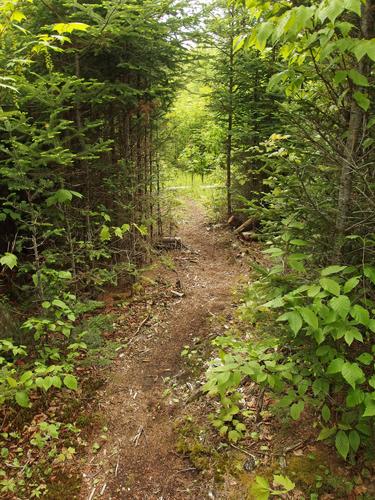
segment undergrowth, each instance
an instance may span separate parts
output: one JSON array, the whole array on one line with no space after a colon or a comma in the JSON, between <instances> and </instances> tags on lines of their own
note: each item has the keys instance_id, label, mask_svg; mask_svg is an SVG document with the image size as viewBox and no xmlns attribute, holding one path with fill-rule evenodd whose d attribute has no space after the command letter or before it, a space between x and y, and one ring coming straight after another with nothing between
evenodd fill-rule
<instances>
[{"instance_id":1,"label":"undergrowth","mask_svg":"<svg viewBox=\"0 0 375 500\"><path fill-rule=\"evenodd\" d=\"M211 361L204 390L211 396L219 398L220 410L209 418L221 435L236 443L248 435L247 422L260 420L260 411L250 411L242 405L244 384L254 383L258 388L260 406L267 393L271 411L296 421L307 415L313 415L313 427L317 441L332 442L341 457L353 464L360 458L374 458L375 377L374 360L375 307L374 303L375 267L334 265L313 271L308 268L309 255L300 253L298 249L306 243L292 236L289 227L283 239L285 245L271 246L265 251L277 263L269 268L255 266L258 279L248 287L241 310L243 319L257 326L257 341L252 337L237 337L230 332L214 340L217 357Z\"/></svg>"},{"instance_id":2,"label":"undergrowth","mask_svg":"<svg viewBox=\"0 0 375 500\"><path fill-rule=\"evenodd\" d=\"M12 337L0 340L1 352L0 362L1 366L0 380L2 409L4 413L0 438L0 451L2 464L0 468L0 492L5 497L30 498L47 497L53 480L59 469L74 458L81 447L85 446L80 427L74 423L80 409L80 397L95 389L96 379L79 387L79 377L90 378L92 366L107 366L117 354L118 344L107 339L104 334L113 330L113 317L109 315L91 315L94 311L103 307L103 303L95 301L79 302L73 294L65 294L62 298L44 302L41 314L30 317L20 325L21 330L26 331L31 339L27 346L17 344L17 328Z\"/></svg>"}]
</instances>

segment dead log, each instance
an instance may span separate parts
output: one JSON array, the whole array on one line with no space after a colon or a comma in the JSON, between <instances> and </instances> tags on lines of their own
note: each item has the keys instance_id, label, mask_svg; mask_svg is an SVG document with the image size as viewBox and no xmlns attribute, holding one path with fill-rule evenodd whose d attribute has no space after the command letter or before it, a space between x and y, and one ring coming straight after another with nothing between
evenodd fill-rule
<instances>
[{"instance_id":1,"label":"dead log","mask_svg":"<svg viewBox=\"0 0 375 500\"><path fill-rule=\"evenodd\" d=\"M248 228L250 227L250 226L254 228L257 224L257 220L252 217L248 219L236 229L235 229L234 233L237 234L239 234L243 232Z\"/></svg>"},{"instance_id":2,"label":"dead log","mask_svg":"<svg viewBox=\"0 0 375 500\"><path fill-rule=\"evenodd\" d=\"M227 222L228 225L232 227L237 227L239 223L240 225L242 221L237 214L231 216L230 217Z\"/></svg>"},{"instance_id":3,"label":"dead log","mask_svg":"<svg viewBox=\"0 0 375 500\"><path fill-rule=\"evenodd\" d=\"M183 244L181 238L179 237L163 237L155 244L156 248L162 250L173 249L177 249L181 250L183 248Z\"/></svg>"},{"instance_id":4,"label":"dead log","mask_svg":"<svg viewBox=\"0 0 375 500\"><path fill-rule=\"evenodd\" d=\"M253 231L250 231L246 232L242 232L240 235L241 239L248 242L251 241L256 241L259 239L259 235Z\"/></svg>"}]
</instances>

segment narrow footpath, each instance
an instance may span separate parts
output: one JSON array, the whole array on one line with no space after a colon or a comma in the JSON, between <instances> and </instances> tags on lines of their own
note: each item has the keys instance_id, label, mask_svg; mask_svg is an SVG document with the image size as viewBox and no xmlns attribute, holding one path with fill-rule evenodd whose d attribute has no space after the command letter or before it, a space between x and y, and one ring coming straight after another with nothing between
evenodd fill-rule
<instances>
[{"instance_id":1,"label":"narrow footpath","mask_svg":"<svg viewBox=\"0 0 375 500\"><path fill-rule=\"evenodd\" d=\"M173 422L183 410L181 402L172 403L165 398L166 378L180 382L184 364L181 353L185 345L190 345L195 337L203 338L212 334L212 317L230 312L232 308L232 293L242 274L246 272L243 260L237 258L231 235L227 228L210 226L204 208L195 202L188 201L178 233L187 249L169 251L164 258L171 260L171 265L159 265L151 274L151 279L166 286L170 292L179 291L184 297L174 296L172 301L163 304L161 300L145 306L144 325L140 316L140 330L111 372L108 383L99 394L98 410L105 427L106 441L99 451L89 456L83 474L83 483L80 498L92 500L98 498L107 499L152 500L213 498L198 473L189 466L189 462L176 452L176 439ZM93 435L88 447L90 450L101 437Z\"/></svg>"}]
</instances>

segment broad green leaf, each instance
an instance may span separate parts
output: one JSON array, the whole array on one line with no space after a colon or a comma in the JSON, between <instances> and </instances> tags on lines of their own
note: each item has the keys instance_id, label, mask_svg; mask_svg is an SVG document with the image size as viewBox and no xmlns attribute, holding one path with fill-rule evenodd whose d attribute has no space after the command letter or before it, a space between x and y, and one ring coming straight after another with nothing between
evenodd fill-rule
<instances>
[{"instance_id":1,"label":"broad green leaf","mask_svg":"<svg viewBox=\"0 0 375 500\"><path fill-rule=\"evenodd\" d=\"M301 396L303 396L307 391L310 385L310 381L306 379L303 379L298 385L298 394Z\"/></svg>"},{"instance_id":2,"label":"broad green leaf","mask_svg":"<svg viewBox=\"0 0 375 500\"><path fill-rule=\"evenodd\" d=\"M30 407L30 403L28 393L25 391L17 391L15 395L15 399L18 405L24 408L28 408Z\"/></svg>"},{"instance_id":3,"label":"broad green leaf","mask_svg":"<svg viewBox=\"0 0 375 500\"><path fill-rule=\"evenodd\" d=\"M333 279L324 277L320 280L320 284L324 290L325 290L334 295L339 296L340 294L340 285L334 280Z\"/></svg>"},{"instance_id":4,"label":"broad green leaf","mask_svg":"<svg viewBox=\"0 0 375 500\"><path fill-rule=\"evenodd\" d=\"M19 379L20 383L24 383L31 379L33 377L33 373L30 369L29 371L24 372Z\"/></svg>"},{"instance_id":5,"label":"broad green leaf","mask_svg":"<svg viewBox=\"0 0 375 500\"><path fill-rule=\"evenodd\" d=\"M340 296L332 298L330 301L330 305L335 312L343 319L345 319L349 312L351 308L351 303L349 298L345 295L340 295Z\"/></svg>"},{"instance_id":6,"label":"broad green leaf","mask_svg":"<svg viewBox=\"0 0 375 500\"><path fill-rule=\"evenodd\" d=\"M110 230L108 226L107 225L103 225L100 232L100 240L104 242L104 241L108 241L111 239Z\"/></svg>"},{"instance_id":7,"label":"broad green leaf","mask_svg":"<svg viewBox=\"0 0 375 500\"><path fill-rule=\"evenodd\" d=\"M326 268L321 271L321 275L324 277L334 274L338 274L339 273L347 268L347 266L343 266L333 265Z\"/></svg>"},{"instance_id":8,"label":"broad green leaf","mask_svg":"<svg viewBox=\"0 0 375 500\"><path fill-rule=\"evenodd\" d=\"M318 436L317 440L320 441L326 440L327 439L332 436L336 433L336 426L335 426L331 428L323 428Z\"/></svg>"},{"instance_id":9,"label":"broad green leaf","mask_svg":"<svg viewBox=\"0 0 375 500\"><path fill-rule=\"evenodd\" d=\"M357 406L363 402L365 397L364 392L357 388L353 389L352 387L348 392L346 399L346 405L348 408L352 408Z\"/></svg>"},{"instance_id":10,"label":"broad green leaf","mask_svg":"<svg viewBox=\"0 0 375 500\"><path fill-rule=\"evenodd\" d=\"M359 16L361 16L361 0L343 0L344 5L346 9L355 13Z\"/></svg>"},{"instance_id":11,"label":"broad green leaf","mask_svg":"<svg viewBox=\"0 0 375 500\"><path fill-rule=\"evenodd\" d=\"M361 92L358 91L354 93L353 96L359 107L361 107L364 111L368 111L368 110L370 106L371 102L367 95Z\"/></svg>"},{"instance_id":12,"label":"broad green leaf","mask_svg":"<svg viewBox=\"0 0 375 500\"><path fill-rule=\"evenodd\" d=\"M67 305L62 301L59 299L54 299L52 302L53 305L61 309L67 309Z\"/></svg>"},{"instance_id":13,"label":"broad green leaf","mask_svg":"<svg viewBox=\"0 0 375 500\"><path fill-rule=\"evenodd\" d=\"M51 377L52 383L53 386L57 388L61 388L62 384L61 378L58 376L56 375Z\"/></svg>"},{"instance_id":14,"label":"broad green leaf","mask_svg":"<svg viewBox=\"0 0 375 500\"><path fill-rule=\"evenodd\" d=\"M6 377L6 380L9 386L13 388L16 388L18 384L16 379L13 379L15 378L8 376L10 377Z\"/></svg>"},{"instance_id":15,"label":"broad green leaf","mask_svg":"<svg viewBox=\"0 0 375 500\"><path fill-rule=\"evenodd\" d=\"M371 40L357 39L351 49L358 61L359 62L366 54L370 59L375 60L375 47L374 39Z\"/></svg>"},{"instance_id":16,"label":"broad green leaf","mask_svg":"<svg viewBox=\"0 0 375 500\"><path fill-rule=\"evenodd\" d=\"M290 30L294 34L298 34L305 30L309 26L311 25L310 21L314 15L315 11L315 7L309 7L302 5L292 10L293 19L291 19L293 23ZM289 26L289 22L287 26Z\"/></svg>"},{"instance_id":17,"label":"broad green leaf","mask_svg":"<svg viewBox=\"0 0 375 500\"><path fill-rule=\"evenodd\" d=\"M263 251L264 254L269 254L273 257L278 257L284 255L284 251L280 248L276 247L272 247Z\"/></svg>"},{"instance_id":18,"label":"broad green leaf","mask_svg":"<svg viewBox=\"0 0 375 500\"><path fill-rule=\"evenodd\" d=\"M342 358L337 358L333 360L332 360L327 368L326 373L329 374L334 374L341 373L344 363L344 359Z\"/></svg>"},{"instance_id":19,"label":"broad green leaf","mask_svg":"<svg viewBox=\"0 0 375 500\"><path fill-rule=\"evenodd\" d=\"M355 453L358 451L360 444L361 441L359 433L355 430L351 430L349 433L349 440L350 446L354 452Z\"/></svg>"},{"instance_id":20,"label":"broad green leaf","mask_svg":"<svg viewBox=\"0 0 375 500\"><path fill-rule=\"evenodd\" d=\"M256 39L255 46L258 50L262 51L265 49L267 42L268 39L272 33L274 29L274 24L270 22L265 22L261 23L256 31Z\"/></svg>"},{"instance_id":21,"label":"broad green leaf","mask_svg":"<svg viewBox=\"0 0 375 500\"><path fill-rule=\"evenodd\" d=\"M313 310L307 307L303 307L299 309L299 313L300 313L303 319L308 325L314 329L318 329L319 325L319 321L317 316Z\"/></svg>"},{"instance_id":22,"label":"broad green leaf","mask_svg":"<svg viewBox=\"0 0 375 500\"><path fill-rule=\"evenodd\" d=\"M233 442L236 443L241 439L241 433L235 430L230 430L228 434L228 439Z\"/></svg>"},{"instance_id":23,"label":"broad green leaf","mask_svg":"<svg viewBox=\"0 0 375 500\"><path fill-rule=\"evenodd\" d=\"M366 436L370 437L372 434L372 429L370 425L364 421L363 420L359 422L355 427L360 433L365 435Z\"/></svg>"},{"instance_id":24,"label":"broad green leaf","mask_svg":"<svg viewBox=\"0 0 375 500\"><path fill-rule=\"evenodd\" d=\"M329 354L337 352L331 346L325 345L324 346L320 346L316 351L316 355L320 357L323 357Z\"/></svg>"},{"instance_id":25,"label":"broad green leaf","mask_svg":"<svg viewBox=\"0 0 375 500\"><path fill-rule=\"evenodd\" d=\"M326 337L324 330L320 328L316 329L315 329L313 333L314 338L317 344L319 345L323 343Z\"/></svg>"},{"instance_id":26,"label":"broad green leaf","mask_svg":"<svg viewBox=\"0 0 375 500\"><path fill-rule=\"evenodd\" d=\"M367 352L363 353L356 358L358 361L367 366L371 364L372 363L374 358L373 355Z\"/></svg>"},{"instance_id":27,"label":"broad green leaf","mask_svg":"<svg viewBox=\"0 0 375 500\"><path fill-rule=\"evenodd\" d=\"M71 22L73 23L59 23L55 24L52 26L53 30L58 32L59 34L70 33L71 33L76 30L79 31L86 31L89 27L87 24L75 22Z\"/></svg>"},{"instance_id":28,"label":"broad green leaf","mask_svg":"<svg viewBox=\"0 0 375 500\"><path fill-rule=\"evenodd\" d=\"M373 61L375 61L375 40L374 38L370 40L366 40L366 53L369 58Z\"/></svg>"},{"instance_id":29,"label":"broad green leaf","mask_svg":"<svg viewBox=\"0 0 375 500\"><path fill-rule=\"evenodd\" d=\"M334 79L335 83L339 84L346 80L348 75L348 72L344 70L340 70L335 73Z\"/></svg>"},{"instance_id":30,"label":"broad green leaf","mask_svg":"<svg viewBox=\"0 0 375 500\"><path fill-rule=\"evenodd\" d=\"M341 372L341 373L343 377L350 386L354 389L357 383L363 381L365 377L363 372L361 368L356 363L352 363L346 362L343 366Z\"/></svg>"},{"instance_id":31,"label":"broad green leaf","mask_svg":"<svg viewBox=\"0 0 375 500\"><path fill-rule=\"evenodd\" d=\"M274 309L279 308L285 305L285 302L281 295L263 305L266 307ZM285 313L285 315L280 316L278 319L278 321L287 321L287 314L289 313Z\"/></svg>"},{"instance_id":32,"label":"broad green leaf","mask_svg":"<svg viewBox=\"0 0 375 500\"><path fill-rule=\"evenodd\" d=\"M366 405L365 410L363 414L363 417L374 417L375 415L375 401L373 400L368 400L367 402L366 400Z\"/></svg>"},{"instance_id":33,"label":"broad green leaf","mask_svg":"<svg viewBox=\"0 0 375 500\"><path fill-rule=\"evenodd\" d=\"M288 313L288 322L291 329L295 335L299 332L301 328L303 323L300 314L296 311L292 311Z\"/></svg>"},{"instance_id":34,"label":"broad green leaf","mask_svg":"<svg viewBox=\"0 0 375 500\"><path fill-rule=\"evenodd\" d=\"M297 239L292 239L290 242L290 244L297 246L307 246L308 244L305 240Z\"/></svg>"},{"instance_id":35,"label":"broad green leaf","mask_svg":"<svg viewBox=\"0 0 375 500\"><path fill-rule=\"evenodd\" d=\"M288 477L281 475L274 475L274 481L275 485L281 486L288 492L292 491L295 487L296 486L294 482L291 481Z\"/></svg>"},{"instance_id":36,"label":"broad green leaf","mask_svg":"<svg viewBox=\"0 0 375 500\"><path fill-rule=\"evenodd\" d=\"M317 11L317 15L322 23L328 18L332 23L343 13L345 9L345 5L343 0L329 0L326 2L321 2L320 6L319 6Z\"/></svg>"},{"instance_id":37,"label":"broad green leaf","mask_svg":"<svg viewBox=\"0 0 375 500\"><path fill-rule=\"evenodd\" d=\"M73 390L77 390L78 386L77 380L75 376L69 374L65 376L63 381L65 386L69 389Z\"/></svg>"},{"instance_id":38,"label":"broad green leaf","mask_svg":"<svg viewBox=\"0 0 375 500\"><path fill-rule=\"evenodd\" d=\"M63 204L68 203L72 201L73 197L82 198L81 194L74 191L63 189L59 189L61 190L56 191L53 195L47 198L46 203L48 207L55 205L59 204L57 203Z\"/></svg>"},{"instance_id":39,"label":"broad green leaf","mask_svg":"<svg viewBox=\"0 0 375 500\"><path fill-rule=\"evenodd\" d=\"M365 326L369 325L369 312L363 307L357 304L357 305L353 306L350 312L351 316L359 323Z\"/></svg>"},{"instance_id":40,"label":"broad green leaf","mask_svg":"<svg viewBox=\"0 0 375 500\"><path fill-rule=\"evenodd\" d=\"M20 11L17 11L17 10L13 12L10 18L11 21L20 22L27 18L26 17L25 14Z\"/></svg>"},{"instance_id":41,"label":"broad green leaf","mask_svg":"<svg viewBox=\"0 0 375 500\"><path fill-rule=\"evenodd\" d=\"M369 85L369 83L367 77L363 75L356 70L355 69L351 69L348 73L348 74L350 78L356 85L365 87Z\"/></svg>"},{"instance_id":42,"label":"broad green leaf","mask_svg":"<svg viewBox=\"0 0 375 500\"><path fill-rule=\"evenodd\" d=\"M353 41L346 38L350 35L351 30L356 27L351 23L344 21L342 22L336 23L336 26L340 31L345 38L338 40L340 42L347 42L343 44L345 46L340 46L340 50L344 52L348 47L347 45L349 41L350 45Z\"/></svg>"},{"instance_id":43,"label":"broad green leaf","mask_svg":"<svg viewBox=\"0 0 375 500\"><path fill-rule=\"evenodd\" d=\"M43 379L43 387L46 392L51 388L53 384L53 380L52 377L48 376Z\"/></svg>"},{"instance_id":44,"label":"broad green leaf","mask_svg":"<svg viewBox=\"0 0 375 500\"><path fill-rule=\"evenodd\" d=\"M312 387L313 392L314 396L317 396L321 394L325 395L328 394L329 390L329 382L326 380L322 378L318 378L313 382Z\"/></svg>"},{"instance_id":45,"label":"broad green leaf","mask_svg":"<svg viewBox=\"0 0 375 500\"><path fill-rule=\"evenodd\" d=\"M359 342L363 342L363 338L362 335L358 329L354 327L351 328L345 331L344 336L346 343L350 346L353 342L354 340L358 340Z\"/></svg>"},{"instance_id":46,"label":"broad green leaf","mask_svg":"<svg viewBox=\"0 0 375 500\"><path fill-rule=\"evenodd\" d=\"M288 76L287 72L283 71L284 72L277 73L272 76L269 81L268 86L268 90L273 90L279 86L279 84L285 82Z\"/></svg>"},{"instance_id":47,"label":"broad green leaf","mask_svg":"<svg viewBox=\"0 0 375 500\"><path fill-rule=\"evenodd\" d=\"M17 256L11 253L7 252L0 258L0 263L2 266L6 266L11 269L12 269L16 266L18 261Z\"/></svg>"},{"instance_id":48,"label":"broad green leaf","mask_svg":"<svg viewBox=\"0 0 375 500\"><path fill-rule=\"evenodd\" d=\"M326 404L324 405L323 406L321 412L324 422L328 422L330 420L331 416L331 412L328 406Z\"/></svg>"},{"instance_id":49,"label":"broad green leaf","mask_svg":"<svg viewBox=\"0 0 375 500\"><path fill-rule=\"evenodd\" d=\"M290 410L290 414L293 419L293 420L297 420L301 417L300 416L304 409L304 402L301 400L297 402L299 403L295 403L291 406Z\"/></svg>"},{"instance_id":50,"label":"broad green leaf","mask_svg":"<svg viewBox=\"0 0 375 500\"><path fill-rule=\"evenodd\" d=\"M252 498L256 498L258 500L269 500L270 496L270 489L265 490L264 488L259 486L258 484L254 483L251 487L251 492Z\"/></svg>"},{"instance_id":51,"label":"broad green leaf","mask_svg":"<svg viewBox=\"0 0 375 500\"><path fill-rule=\"evenodd\" d=\"M321 286L317 285L313 285L308 287L307 293L308 297L313 298L320 293L321 289Z\"/></svg>"},{"instance_id":52,"label":"broad green leaf","mask_svg":"<svg viewBox=\"0 0 375 500\"><path fill-rule=\"evenodd\" d=\"M358 277L352 277L345 283L344 288L344 293L346 294L352 291L358 284L360 280L360 278Z\"/></svg>"},{"instance_id":53,"label":"broad green leaf","mask_svg":"<svg viewBox=\"0 0 375 500\"><path fill-rule=\"evenodd\" d=\"M375 285L375 267L367 265L365 266L363 271L365 276Z\"/></svg>"},{"instance_id":54,"label":"broad green leaf","mask_svg":"<svg viewBox=\"0 0 375 500\"><path fill-rule=\"evenodd\" d=\"M148 230L146 226L144 225L138 225L134 223L133 224L133 225L139 232L142 236L146 236L148 234Z\"/></svg>"},{"instance_id":55,"label":"broad green leaf","mask_svg":"<svg viewBox=\"0 0 375 500\"><path fill-rule=\"evenodd\" d=\"M338 452L346 461L347 455L348 455L350 446L348 437L345 431L339 430L336 435L335 441L335 445Z\"/></svg>"}]
</instances>

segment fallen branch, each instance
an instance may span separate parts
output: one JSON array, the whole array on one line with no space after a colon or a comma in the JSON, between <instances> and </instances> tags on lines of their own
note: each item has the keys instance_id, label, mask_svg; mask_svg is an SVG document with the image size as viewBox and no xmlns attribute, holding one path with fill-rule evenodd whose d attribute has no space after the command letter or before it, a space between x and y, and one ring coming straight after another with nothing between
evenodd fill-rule
<instances>
[{"instance_id":1,"label":"fallen branch","mask_svg":"<svg viewBox=\"0 0 375 500\"><path fill-rule=\"evenodd\" d=\"M96 489L96 485L92 490L90 496L89 494L88 500L92 500L95 494Z\"/></svg>"},{"instance_id":2,"label":"fallen branch","mask_svg":"<svg viewBox=\"0 0 375 500\"><path fill-rule=\"evenodd\" d=\"M144 430L143 426L141 426L138 431L137 433L132 440L135 446L137 447L139 445L139 441L141 437L144 432Z\"/></svg>"},{"instance_id":3,"label":"fallen branch","mask_svg":"<svg viewBox=\"0 0 375 500\"><path fill-rule=\"evenodd\" d=\"M254 455L246 450L245 450L242 448L237 446L232 443L230 443L230 446L235 449L252 458L255 459ZM253 452L256 454L265 454L262 452Z\"/></svg>"},{"instance_id":4,"label":"fallen branch","mask_svg":"<svg viewBox=\"0 0 375 500\"><path fill-rule=\"evenodd\" d=\"M164 237L158 241L155 246L160 250L165 249L180 249L180 250L185 247L184 246L180 237Z\"/></svg>"},{"instance_id":5,"label":"fallen branch","mask_svg":"<svg viewBox=\"0 0 375 500\"><path fill-rule=\"evenodd\" d=\"M149 313L139 325L134 335L128 340L127 345L129 346L132 341L136 338L145 324L150 320L151 316Z\"/></svg>"},{"instance_id":6,"label":"fallen branch","mask_svg":"<svg viewBox=\"0 0 375 500\"><path fill-rule=\"evenodd\" d=\"M253 218L251 218L247 220L234 231L235 234L238 234L244 231L250 226L253 226L256 222L257 221Z\"/></svg>"}]
</instances>

